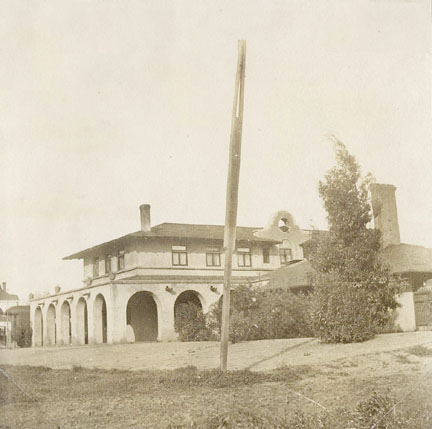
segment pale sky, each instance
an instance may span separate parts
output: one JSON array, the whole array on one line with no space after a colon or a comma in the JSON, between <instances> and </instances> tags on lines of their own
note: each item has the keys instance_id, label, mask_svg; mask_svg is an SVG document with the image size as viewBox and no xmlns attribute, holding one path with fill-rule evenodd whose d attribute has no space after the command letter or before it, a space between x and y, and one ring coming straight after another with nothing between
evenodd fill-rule
<instances>
[{"instance_id":1,"label":"pale sky","mask_svg":"<svg viewBox=\"0 0 432 429\"><path fill-rule=\"evenodd\" d=\"M378 0L192 1L137 1L3 0L0 4L0 198L0 281L7 281L9 289L24 298L32 291L51 290L58 284L64 289L82 287L82 263L62 260L63 256L140 229L138 205L148 202L152 207L152 223L173 222L224 224L229 137L238 39L247 40L247 55L242 156L240 179L238 225L263 226L273 211L289 210L301 227L326 228L326 218L317 189L318 182L334 163L333 149L326 136L332 133L344 142L366 172L373 173L378 182L395 184L402 242L432 246L431 41L429 1Z\"/></svg>"}]
</instances>

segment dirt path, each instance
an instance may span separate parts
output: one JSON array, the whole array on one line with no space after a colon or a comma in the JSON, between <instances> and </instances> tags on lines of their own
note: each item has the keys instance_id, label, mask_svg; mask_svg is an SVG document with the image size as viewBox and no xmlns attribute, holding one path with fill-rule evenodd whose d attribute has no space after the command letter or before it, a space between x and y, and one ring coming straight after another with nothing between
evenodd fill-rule
<instances>
[{"instance_id":1,"label":"dirt path","mask_svg":"<svg viewBox=\"0 0 432 429\"><path fill-rule=\"evenodd\" d=\"M0 365L19 365L42 366L57 369L64 369L80 366L89 368L138 370L143 369L173 369L191 365L201 369L217 368L219 364L219 343L212 342L190 343L173 342L171 343L145 343L89 346L33 348L29 349L0 350ZM321 344L315 339L267 340L234 344L229 348L229 369L271 370L284 365L294 366L322 364L358 356L388 352L418 345L432 346L432 331L380 335L372 340L362 343L333 345Z\"/></svg>"}]
</instances>

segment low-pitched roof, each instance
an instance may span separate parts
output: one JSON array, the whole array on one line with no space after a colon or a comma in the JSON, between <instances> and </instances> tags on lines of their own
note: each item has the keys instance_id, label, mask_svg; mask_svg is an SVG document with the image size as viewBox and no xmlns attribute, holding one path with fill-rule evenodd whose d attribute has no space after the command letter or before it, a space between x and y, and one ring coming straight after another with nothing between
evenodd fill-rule
<instances>
[{"instance_id":1,"label":"low-pitched roof","mask_svg":"<svg viewBox=\"0 0 432 429\"><path fill-rule=\"evenodd\" d=\"M30 312L30 306L28 305L20 305L12 307L11 307L6 310L5 314L13 315L22 314L26 314Z\"/></svg>"},{"instance_id":2,"label":"low-pitched roof","mask_svg":"<svg viewBox=\"0 0 432 429\"><path fill-rule=\"evenodd\" d=\"M119 245L129 240L134 239L169 238L192 239L217 240L222 241L224 237L224 226L220 225L181 224L179 223L163 223L156 226L152 227L150 231L138 231L84 250L63 258L64 260L77 259L81 259L88 255L102 250L107 251L119 249ZM280 243L277 240L267 239L257 237L252 233L262 228L246 227L237 227L236 232L236 240L240 242L245 242Z\"/></svg>"},{"instance_id":3,"label":"low-pitched roof","mask_svg":"<svg viewBox=\"0 0 432 429\"><path fill-rule=\"evenodd\" d=\"M417 245L405 244L403 243L398 245L390 245L380 251L381 260L389 266L394 273L404 273L415 272L419 273L432 272L432 249Z\"/></svg>"},{"instance_id":4,"label":"low-pitched roof","mask_svg":"<svg viewBox=\"0 0 432 429\"><path fill-rule=\"evenodd\" d=\"M308 288L312 286L312 275L314 271L309 261L305 259L302 260L294 261L290 264L284 267L282 267L273 271L268 274L269 281L268 288L271 289L277 289L281 288L285 289Z\"/></svg>"},{"instance_id":5,"label":"low-pitched roof","mask_svg":"<svg viewBox=\"0 0 432 429\"><path fill-rule=\"evenodd\" d=\"M9 293L0 288L0 301L18 301L19 299L18 295L13 294L9 294Z\"/></svg>"}]
</instances>

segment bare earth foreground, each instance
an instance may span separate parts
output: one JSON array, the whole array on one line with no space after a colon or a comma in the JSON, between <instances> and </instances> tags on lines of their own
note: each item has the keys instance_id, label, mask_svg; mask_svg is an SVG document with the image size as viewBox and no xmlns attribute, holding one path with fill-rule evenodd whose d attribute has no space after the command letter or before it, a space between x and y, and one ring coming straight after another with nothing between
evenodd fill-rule
<instances>
[{"instance_id":1,"label":"bare earth foreground","mask_svg":"<svg viewBox=\"0 0 432 429\"><path fill-rule=\"evenodd\" d=\"M432 428L432 332L424 332L382 335L364 344L326 345L312 339L273 340L240 343L229 346L229 372L223 375L216 370L219 363L219 344L207 342L197 343L149 343L114 345L0 350L0 428L138 427L297 427L312 428L316 427L365 428L388 428L393 427Z\"/></svg>"}]
</instances>

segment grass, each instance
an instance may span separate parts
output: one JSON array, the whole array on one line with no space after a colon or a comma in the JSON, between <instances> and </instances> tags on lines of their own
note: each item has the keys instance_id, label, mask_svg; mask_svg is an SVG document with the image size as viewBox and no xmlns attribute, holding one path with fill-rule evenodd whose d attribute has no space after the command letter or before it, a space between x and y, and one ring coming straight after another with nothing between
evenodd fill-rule
<instances>
[{"instance_id":1,"label":"grass","mask_svg":"<svg viewBox=\"0 0 432 429\"><path fill-rule=\"evenodd\" d=\"M432 424L432 400L429 393L432 389L432 380L423 372L406 372L408 367L394 360L393 372L384 372L379 364L365 371L362 365L365 360L371 365L370 359L356 360L351 359L328 365L316 366L282 367L270 372L237 371L201 370L191 366L175 370L133 371L87 369L78 365L69 370L52 370L43 367L13 366L3 367L9 377L0 374L0 428L145 428L314 428L370 428L376 424L376 428L429 428Z\"/></svg>"},{"instance_id":2,"label":"grass","mask_svg":"<svg viewBox=\"0 0 432 429\"><path fill-rule=\"evenodd\" d=\"M432 356L432 348L428 348L424 346L420 345L416 346L407 349L407 353L420 357Z\"/></svg>"}]
</instances>

